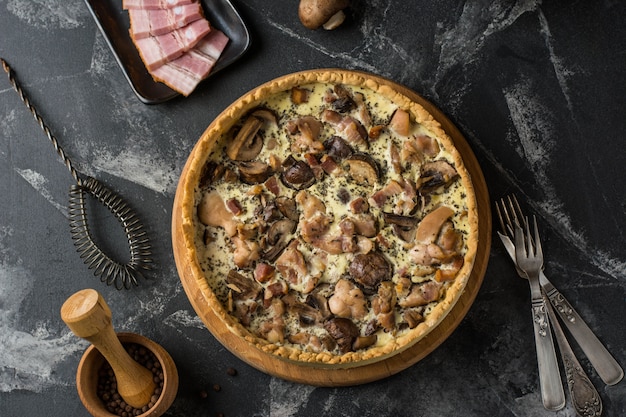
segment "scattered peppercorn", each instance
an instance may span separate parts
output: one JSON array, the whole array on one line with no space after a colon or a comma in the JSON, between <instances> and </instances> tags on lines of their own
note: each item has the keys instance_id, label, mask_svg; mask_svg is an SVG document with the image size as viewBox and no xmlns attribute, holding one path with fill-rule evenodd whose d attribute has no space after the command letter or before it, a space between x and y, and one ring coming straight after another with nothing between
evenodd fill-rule
<instances>
[{"instance_id":1,"label":"scattered peppercorn","mask_svg":"<svg viewBox=\"0 0 626 417\"><path fill-rule=\"evenodd\" d=\"M213 389L216 393L217 392L221 391L221 386L219 384L215 384L213 385Z\"/></svg>"},{"instance_id":2,"label":"scattered peppercorn","mask_svg":"<svg viewBox=\"0 0 626 417\"><path fill-rule=\"evenodd\" d=\"M138 416L146 412L153 407L158 400L162 392L164 376L161 368L161 364L153 353L141 345L129 343L123 345L126 350L134 360L151 371L153 375L156 386L155 390L148 404L139 409L134 408L124 402L117 390L117 385L115 375L109 363L105 361L101 367L98 376L97 395L101 400L109 412L122 417L127 417Z\"/></svg>"},{"instance_id":3,"label":"scattered peppercorn","mask_svg":"<svg viewBox=\"0 0 626 417\"><path fill-rule=\"evenodd\" d=\"M237 370L235 368L231 367L229 367L226 372L228 375L232 376L236 376L237 374Z\"/></svg>"}]
</instances>

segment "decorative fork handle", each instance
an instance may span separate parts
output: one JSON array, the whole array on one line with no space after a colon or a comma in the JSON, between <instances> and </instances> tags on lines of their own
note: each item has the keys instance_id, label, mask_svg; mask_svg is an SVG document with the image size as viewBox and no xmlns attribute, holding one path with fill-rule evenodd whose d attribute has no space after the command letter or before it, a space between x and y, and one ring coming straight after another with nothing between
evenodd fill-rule
<instances>
[{"instance_id":1,"label":"decorative fork handle","mask_svg":"<svg viewBox=\"0 0 626 417\"><path fill-rule=\"evenodd\" d=\"M541 271L539 279L541 285L546 295L571 334L577 342L602 380L608 385L613 385L618 383L624 376L624 371L613 357L567 300L553 285Z\"/></svg>"},{"instance_id":2,"label":"decorative fork handle","mask_svg":"<svg viewBox=\"0 0 626 417\"><path fill-rule=\"evenodd\" d=\"M542 294L537 276L531 276L529 279L531 290L533 323L535 340L541 393L543 405L548 410L555 411L564 407L565 403L565 397L550 326L550 322L547 310L549 306Z\"/></svg>"},{"instance_id":3,"label":"decorative fork handle","mask_svg":"<svg viewBox=\"0 0 626 417\"><path fill-rule=\"evenodd\" d=\"M573 337L581 348L600 377L607 385L613 385L618 383L624 376L624 371L617 362L567 300L554 286L548 279L542 270L539 275L539 281L544 292L547 296ZM513 243L507 235L497 232L507 252L515 263L515 248Z\"/></svg>"},{"instance_id":4,"label":"decorative fork handle","mask_svg":"<svg viewBox=\"0 0 626 417\"><path fill-rule=\"evenodd\" d=\"M576 412L579 416L588 417L597 417L601 416L602 410L602 403L599 394L580 365L573 352L562 329L551 305L544 297L548 314L550 318L558 345L564 367L566 379L571 398Z\"/></svg>"}]
</instances>

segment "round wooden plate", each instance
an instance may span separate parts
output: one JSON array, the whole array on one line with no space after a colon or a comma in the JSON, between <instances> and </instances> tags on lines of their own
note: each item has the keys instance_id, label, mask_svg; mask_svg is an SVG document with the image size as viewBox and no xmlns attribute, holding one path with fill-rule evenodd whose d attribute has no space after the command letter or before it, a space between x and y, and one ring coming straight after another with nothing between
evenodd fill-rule
<instances>
[{"instance_id":1,"label":"round wooden plate","mask_svg":"<svg viewBox=\"0 0 626 417\"><path fill-rule=\"evenodd\" d=\"M262 351L247 341L231 332L212 310L185 261L186 257L182 232L182 217L180 200L182 196L181 187L178 187L173 206L172 225L172 235L174 256L183 287L195 311L216 339L237 357L259 370L273 376L296 382L319 386L347 386L365 383L388 377L409 367L424 358L442 343L453 331L465 316L473 302L482 283L487 266L491 242L491 231L492 223L488 192L484 177L476 158L464 137L451 121L435 106L413 91L392 81L367 73L357 72L378 82L389 86L423 106L436 119L451 138L462 157L465 165L470 174L476 195L479 220L479 241L474 267L464 291L453 308L436 328L432 329L425 337L410 347L385 359L361 365L352 364L348 367L324 367L289 361ZM184 178L188 168L186 165L180 177ZM330 69L327 71L347 71Z\"/></svg>"}]
</instances>

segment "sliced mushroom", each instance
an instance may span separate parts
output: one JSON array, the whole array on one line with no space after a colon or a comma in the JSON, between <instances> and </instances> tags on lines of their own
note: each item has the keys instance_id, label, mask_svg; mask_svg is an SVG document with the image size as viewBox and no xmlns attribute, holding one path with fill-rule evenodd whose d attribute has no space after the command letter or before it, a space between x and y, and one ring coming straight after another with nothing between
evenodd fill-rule
<instances>
[{"instance_id":1,"label":"sliced mushroom","mask_svg":"<svg viewBox=\"0 0 626 417\"><path fill-rule=\"evenodd\" d=\"M353 348L353 343L359 335L359 330L355 323L346 318L336 317L328 320L324 323L324 328L336 342L341 352L344 353L350 352Z\"/></svg>"},{"instance_id":2,"label":"sliced mushroom","mask_svg":"<svg viewBox=\"0 0 626 417\"><path fill-rule=\"evenodd\" d=\"M203 167L199 182L199 186L202 187L208 186L220 179L224 173L225 169L224 165L216 163L215 161L207 161Z\"/></svg>"},{"instance_id":3,"label":"sliced mushroom","mask_svg":"<svg viewBox=\"0 0 626 417\"><path fill-rule=\"evenodd\" d=\"M300 117L296 121L296 125L300 133L306 138L311 141L317 141L323 128L322 122L313 116L308 115Z\"/></svg>"},{"instance_id":4,"label":"sliced mushroom","mask_svg":"<svg viewBox=\"0 0 626 417\"><path fill-rule=\"evenodd\" d=\"M317 309L307 304L299 302L296 302L289 306L289 310L292 314L297 315L301 324L306 325L312 325L321 322L323 319L321 312Z\"/></svg>"},{"instance_id":5,"label":"sliced mushroom","mask_svg":"<svg viewBox=\"0 0 626 417\"><path fill-rule=\"evenodd\" d=\"M248 299L253 300L257 298L261 293L263 289L261 285L253 279L251 279L241 274L235 270L230 270L227 275L227 282L230 288L234 290L238 298Z\"/></svg>"},{"instance_id":6,"label":"sliced mushroom","mask_svg":"<svg viewBox=\"0 0 626 417\"><path fill-rule=\"evenodd\" d=\"M338 98L332 101L332 105L337 112L343 113L347 113L356 108L357 105L349 91L343 86L338 84L334 86L334 91Z\"/></svg>"},{"instance_id":7,"label":"sliced mushroom","mask_svg":"<svg viewBox=\"0 0 626 417\"><path fill-rule=\"evenodd\" d=\"M383 212L383 219L386 224L394 224L404 228L412 228L416 227L419 222L417 218L410 216L398 215L398 214Z\"/></svg>"},{"instance_id":8,"label":"sliced mushroom","mask_svg":"<svg viewBox=\"0 0 626 417\"><path fill-rule=\"evenodd\" d=\"M424 318L422 314L416 309L406 309L402 317L405 322L407 323L409 328L412 329L416 327L420 323L424 321Z\"/></svg>"},{"instance_id":9,"label":"sliced mushroom","mask_svg":"<svg viewBox=\"0 0 626 417\"><path fill-rule=\"evenodd\" d=\"M305 303L317 309L320 313L324 319L330 317L331 313L329 308L327 296L323 293L328 290L329 284L320 285L314 289L311 293L308 294Z\"/></svg>"},{"instance_id":10,"label":"sliced mushroom","mask_svg":"<svg viewBox=\"0 0 626 417\"><path fill-rule=\"evenodd\" d=\"M417 187L422 195L429 194L441 187L445 187L451 184L458 176L456 169L451 164L444 160L439 160L422 164L420 176Z\"/></svg>"},{"instance_id":11,"label":"sliced mushroom","mask_svg":"<svg viewBox=\"0 0 626 417\"><path fill-rule=\"evenodd\" d=\"M281 178L284 184L289 187L298 190L302 190L308 188L315 183L316 180L314 172L308 164L301 160L295 160L295 162L285 168L281 176Z\"/></svg>"},{"instance_id":12,"label":"sliced mushroom","mask_svg":"<svg viewBox=\"0 0 626 417\"><path fill-rule=\"evenodd\" d=\"M416 228L419 222L417 218L410 216L405 216L392 213L383 212L383 219L385 223L392 225L392 229L397 236L401 239L407 242L411 242L414 240L416 232Z\"/></svg>"},{"instance_id":13,"label":"sliced mushroom","mask_svg":"<svg viewBox=\"0 0 626 417\"><path fill-rule=\"evenodd\" d=\"M251 115L260 119L267 123L276 124L278 123L278 117L275 112L270 109L262 107L260 107L252 111Z\"/></svg>"},{"instance_id":14,"label":"sliced mushroom","mask_svg":"<svg viewBox=\"0 0 626 417\"><path fill-rule=\"evenodd\" d=\"M264 182L272 175L273 171L269 165L259 161L245 161L238 164L239 172L239 176L242 182L251 185L262 183Z\"/></svg>"},{"instance_id":15,"label":"sliced mushroom","mask_svg":"<svg viewBox=\"0 0 626 417\"><path fill-rule=\"evenodd\" d=\"M293 221L297 222L299 219L299 213L297 210L297 206L295 200L285 196L281 196L276 198L275 202L278 209L285 217Z\"/></svg>"},{"instance_id":16,"label":"sliced mushroom","mask_svg":"<svg viewBox=\"0 0 626 417\"><path fill-rule=\"evenodd\" d=\"M373 334L372 335L364 336L357 336L352 345L352 349L355 351L360 349L364 349L376 343L377 341L377 335Z\"/></svg>"},{"instance_id":17,"label":"sliced mushroom","mask_svg":"<svg viewBox=\"0 0 626 417\"><path fill-rule=\"evenodd\" d=\"M345 140L338 136L332 136L325 141L324 142L324 147L326 150L328 155L332 157L336 161L340 161L348 157L354 153L354 150Z\"/></svg>"},{"instance_id":18,"label":"sliced mushroom","mask_svg":"<svg viewBox=\"0 0 626 417\"><path fill-rule=\"evenodd\" d=\"M254 116L249 116L245 121L240 129L228 146L226 152L229 158L234 161L249 161L254 159L260 152L263 146L263 138L257 133L263 124L263 120Z\"/></svg>"},{"instance_id":19,"label":"sliced mushroom","mask_svg":"<svg viewBox=\"0 0 626 417\"><path fill-rule=\"evenodd\" d=\"M349 167L349 174L354 180L360 183L366 183L370 185L376 184L380 179L380 168L377 162L370 156L364 153L355 153L345 160Z\"/></svg>"},{"instance_id":20,"label":"sliced mushroom","mask_svg":"<svg viewBox=\"0 0 626 417\"><path fill-rule=\"evenodd\" d=\"M269 261L275 261L289 244L291 235L292 235L296 228L296 223L293 221L288 219L284 219L273 223L268 231L267 238L267 243L271 246L270 249L265 252L262 257Z\"/></svg>"}]
</instances>

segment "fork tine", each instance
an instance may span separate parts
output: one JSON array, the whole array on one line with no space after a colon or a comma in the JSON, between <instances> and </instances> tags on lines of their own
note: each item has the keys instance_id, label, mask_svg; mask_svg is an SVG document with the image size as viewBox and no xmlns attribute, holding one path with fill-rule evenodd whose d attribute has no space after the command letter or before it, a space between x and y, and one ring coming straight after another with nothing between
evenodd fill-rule
<instances>
[{"instance_id":1,"label":"fork tine","mask_svg":"<svg viewBox=\"0 0 626 417\"><path fill-rule=\"evenodd\" d=\"M533 216L534 226L534 236L535 254L536 256L541 258L543 264L543 255L541 243L537 224L536 216Z\"/></svg>"},{"instance_id":2,"label":"fork tine","mask_svg":"<svg viewBox=\"0 0 626 417\"><path fill-rule=\"evenodd\" d=\"M496 200L496 210L499 220L501 228L501 230L504 234L508 234L507 232L507 228L505 227L505 223L503 217L500 207L500 206ZM502 199L501 198L500 203L504 208L504 203Z\"/></svg>"},{"instance_id":3,"label":"fork tine","mask_svg":"<svg viewBox=\"0 0 626 417\"><path fill-rule=\"evenodd\" d=\"M535 255L532 238L529 226L528 218L524 218L525 239L525 244L527 248L527 251L528 257L535 257Z\"/></svg>"},{"instance_id":4,"label":"fork tine","mask_svg":"<svg viewBox=\"0 0 626 417\"><path fill-rule=\"evenodd\" d=\"M524 232L520 225L516 223L514 226L515 230L514 237L516 252L516 257L518 261L522 258L527 258L527 253L524 235Z\"/></svg>"},{"instance_id":5,"label":"fork tine","mask_svg":"<svg viewBox=\"0 0 626 417\"><path fill-rule=\"evenodd\" d=\"M515 195L513 194L509 196L509 203L512 211L513 211L516 221L519 221L521 225L523 220L526 224L528 223L527 218L522 211L517 199Z\"/></svg>"},{"instance_id":6,"label":"fork tine","mask_svg":"<svg viewBox=\"0 0 626 417\"><path fill-rule=\"evenodd\" d=\"M515 222L510 213L510 197L508 197L509 203L508 208L504 198L501 199L501 204L503 213L503 217L505 221L503 228L504 233L508 234L510 237L514 237L514 231L513 226Z\"/></svg>"}]
</instances>

